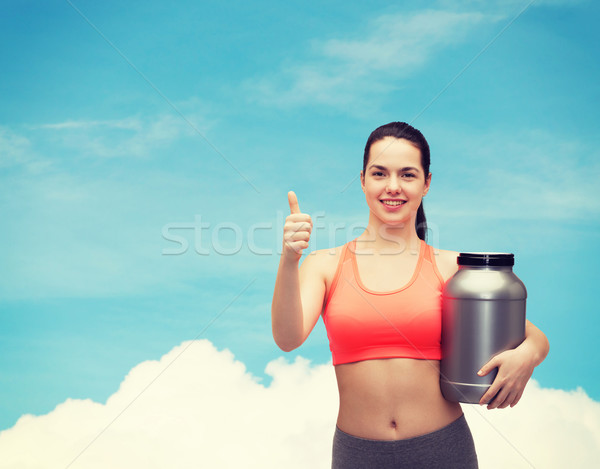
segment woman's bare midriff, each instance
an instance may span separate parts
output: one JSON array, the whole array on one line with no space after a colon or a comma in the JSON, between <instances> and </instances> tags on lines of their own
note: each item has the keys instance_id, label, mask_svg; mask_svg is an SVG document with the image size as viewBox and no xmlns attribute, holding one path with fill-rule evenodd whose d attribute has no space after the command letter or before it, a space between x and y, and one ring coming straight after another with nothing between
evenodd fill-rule
<instances>
[{"instance_id":1,"label":"woman's bare midriff","mask_svg":"<svg viewBox=\"0 0 600 469\"><path fill-rule=\"evenodd\" d=\"M372 360L336 365L335 369L340 397L340 405L337 422L337 426L346 433L363 438L382 440L397 440L423 435L439 429L453 422L463 414L460 404L446 400L441 393L439 382L439 361L402 358Z\"/></svg>"}]
</instances>

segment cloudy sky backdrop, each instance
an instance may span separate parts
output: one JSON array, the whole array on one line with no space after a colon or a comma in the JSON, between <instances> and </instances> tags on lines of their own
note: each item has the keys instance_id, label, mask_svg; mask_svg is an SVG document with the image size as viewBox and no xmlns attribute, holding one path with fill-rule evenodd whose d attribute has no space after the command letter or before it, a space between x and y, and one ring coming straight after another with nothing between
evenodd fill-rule
<instances>
[{"instance_id":1,"label":"cloudy sky backdrop","mask_svg":"<svg viewBox=\"0 0 600 469\"><path fill-rule=\"evenodd\" d=\"M432 149L432 187L426 201L430 244L447 250L515 252L515 271L528 287L527 317L545 332L552 346L547 360L536 369L523 400L514 409L490 411L464 405L484 467L586 467L600 455L600 381L598 377L597 246L600 236L600 162L597 104L600 100L597 21L600 7L593 1L542 0L390 2L260 2L54 1L4 0L0 6L0 212L3 222L0 236L0 467L191 467L201 461L213 467L310 467L327 467L338 399L323 322L300 349L285 355L271 337L270 307L289 189L297 192L301 208L315 220L311 249L337 246L359 235L369 218L358 180L365 140L375 127L394 120L409 121L426 135ZM561 461L562 454L578 454L580 465Z\"/></svg>"}]
</instances>

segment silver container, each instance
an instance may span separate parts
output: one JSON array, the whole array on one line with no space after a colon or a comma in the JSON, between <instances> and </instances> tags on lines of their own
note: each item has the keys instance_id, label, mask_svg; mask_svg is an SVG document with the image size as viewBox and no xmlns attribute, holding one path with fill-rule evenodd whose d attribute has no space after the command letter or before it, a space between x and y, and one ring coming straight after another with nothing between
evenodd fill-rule
<instances>
[{"instance_id":1,"label":"silver container","mask_svg":"<svg viewBox=\"0 0 600 469\"><path fill-rule=\"evenodd\" d=\"M440 368L440 384L442 393L447 400L466 403L477 403L493 382L497 374L497 368L491 371L488 375L481 377L477 375L478 370L495 355L503 351L517 347L525 339L525 314L527 293L524 284L513 272L514 255L506 253L460 253L458 259L459 271L445 284L442 294L442 358Z\"/></svg>"}]
</instances>

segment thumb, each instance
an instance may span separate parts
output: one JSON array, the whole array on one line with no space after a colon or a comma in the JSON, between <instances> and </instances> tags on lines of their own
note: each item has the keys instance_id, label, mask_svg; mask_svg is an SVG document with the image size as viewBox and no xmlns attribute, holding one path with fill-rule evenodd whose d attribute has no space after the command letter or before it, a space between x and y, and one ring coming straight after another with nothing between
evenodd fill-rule
<instances>
[{"instance_id":1,"label":"thumb","mask_svg":"<svg viewBox=\"0 0 600 469\"><path fill-rule=\"evenodd\" d=\"M496 363L496 357L494 357L490 360L484 365L481 368L477 373L480 376L484 376L486 375L492 370L498 366Z\"/></svg>"},{"instance_id":2,"label":"thumb","mask_svg":"<svg viewBox=\"0 0 600 469\"><path fill-rule=\"evenodd\" d=\"M297 197L295 193L293 191L289 191L288 194L288 200L290 208L290 213L293 214L297 213L301 213L300 210Z\"/></svg>"},{"instance_id":3,"label":"thumb","mask_svg":"<svg viewBox=\"0 0 600 469\"><path fill-rule=\"evenodd\" d=\"M481 368L477 373L480 376L484 376L486 375L495 368L499 367L502 362L502 360L498 358L501 354L497 354L499 355L495 355L484 365Z\"/></svg>"}]
</instances>

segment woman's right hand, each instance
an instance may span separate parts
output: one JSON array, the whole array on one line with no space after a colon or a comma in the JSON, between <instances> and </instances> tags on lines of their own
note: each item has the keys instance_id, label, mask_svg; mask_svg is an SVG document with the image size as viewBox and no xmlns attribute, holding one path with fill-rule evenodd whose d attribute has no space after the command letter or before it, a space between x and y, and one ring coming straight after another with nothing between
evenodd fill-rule
<instances>
[{"instance_id":1,"label":"woman's right hand","mask_svg":"<svg viewBox=\"0 0 600 469\"><path fill-rule=\"evenodd\" d=\"M288 200L291 214L286 217L283 232L283 245L282 256L291 261L298 262L302 255L303 250L308 248L310 236L313 225L310 215L301 213L296 194L292 191L288 191Z\"/></svg>"}]
</instances>

